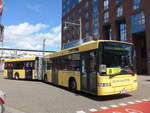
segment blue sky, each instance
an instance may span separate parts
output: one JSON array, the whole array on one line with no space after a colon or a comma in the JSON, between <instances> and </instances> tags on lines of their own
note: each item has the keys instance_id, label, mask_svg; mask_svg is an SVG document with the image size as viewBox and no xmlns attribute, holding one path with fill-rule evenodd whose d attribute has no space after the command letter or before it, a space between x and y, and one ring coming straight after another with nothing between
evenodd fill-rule
<instances>
[{"instance_id":1,"label":"blue sky","mask_svg":"<svg viewBox=\"0 0 150 113\"><path fill-rule=\"evenodd\" d=\"M11 48L33 49L42 49L42 43L41 43L44 37L46 40L46 50L59 50L60 48L61 24L61 10L62 12L61 5L61 0L4 0L4 9L1 23L4 24L5 28L5 33L4 46Z\"/></svg>"}]
</instances>

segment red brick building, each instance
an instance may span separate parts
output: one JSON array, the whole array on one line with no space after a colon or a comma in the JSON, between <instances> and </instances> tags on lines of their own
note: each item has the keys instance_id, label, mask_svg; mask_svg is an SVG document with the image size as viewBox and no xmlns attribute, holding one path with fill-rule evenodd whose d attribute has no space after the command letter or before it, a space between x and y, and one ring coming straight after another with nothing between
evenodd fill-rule
<instances>
[{"instance_id":1,"label":"red brick building","mask_svg":"<svg viewBox=\"0 0 150 113\"><path fill-rule=\"evenodd\" d=\"M135 49L136 65L138 74L150 74L150 20L150 10L149 6L150 2L149 0L63 0L62 5L62 15L63 13L62 22L62 49L70 47L76 45L80 44L79 42L80 36L79 38L80 30L79 26L76 26L68 25L69 29L64 29L65 23L67 21L80 24L79 23L79 18L81 18L82 24L82 42L93 40L97 40L101 39L108 40L118 40L130 42L134 43L135 47Z\"/></svg>"}]
</instances>

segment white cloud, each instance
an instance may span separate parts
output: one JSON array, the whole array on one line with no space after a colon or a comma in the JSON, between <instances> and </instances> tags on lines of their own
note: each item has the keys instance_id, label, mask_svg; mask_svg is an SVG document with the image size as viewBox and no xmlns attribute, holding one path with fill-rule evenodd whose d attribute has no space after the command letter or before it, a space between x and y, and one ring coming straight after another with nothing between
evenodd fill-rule
<instances>
[{"instance_id":1,"label":"white cloud","mask_svg":"<svg viewBox=\"0 0 150 113\"><path fill-rule=\"evenodd\" d=\"M46 47L50 48L52 48L48 50L52 50L58 48L60 49L61 31L61 26L57 26L53 28L49 29L47 28L49 28L47 25L43 24L39 24L33 25L26 22L27 23L24 23L17 25L6 26L4 32L5 37L4 41L6 42L3 42L10 45L6 45L12 48L33 49L36 50L42 50L42 43L43 39L46 39ZM50 32L43 32L41 31L46 30Z\"/></svg>"}]
</instances>

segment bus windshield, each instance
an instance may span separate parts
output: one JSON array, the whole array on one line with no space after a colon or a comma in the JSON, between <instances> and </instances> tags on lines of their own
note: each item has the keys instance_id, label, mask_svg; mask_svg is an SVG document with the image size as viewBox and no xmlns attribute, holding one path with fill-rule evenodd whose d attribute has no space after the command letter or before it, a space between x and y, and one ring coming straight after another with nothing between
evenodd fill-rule
<instances>
[{"instance_id":1,"label":"bus windshield","mask_svg":"<svg viewBox=\"0 0 150 113\"><path fill-rule=\"evenodd\" d=\"M100 51L101 61L99 69L101 73L101 74L106 75L128 74L133 74L134 70L133 63L133 46L129 44L120 43L112 42L104 42L100 44L100 49L101 47Z\"/></svg>"}]
</instances>

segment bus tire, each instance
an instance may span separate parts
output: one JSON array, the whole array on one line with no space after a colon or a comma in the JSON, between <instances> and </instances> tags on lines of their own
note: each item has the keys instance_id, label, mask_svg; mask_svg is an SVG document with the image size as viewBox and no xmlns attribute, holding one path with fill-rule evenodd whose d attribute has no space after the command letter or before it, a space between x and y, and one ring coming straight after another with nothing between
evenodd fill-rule
<instances>
[{"instance_id":1,"label":"bus tire","mask_svg":"<svg viewBox=\"0 0 150 113\"><path fill-rule=\"evenodd\" d=\"M44 75L44 82L47 83L48 82L47 77L47 75Z\"/></svg>"},{"instance_id":2,"label":"bus tire","mask_svg":"<svg viewBox=\"0 0 150 113\"><path fill-rule=\"evenodd\" d=\"M77 89L77 85L75 79L73 78L72 77L69 81L69 89L72 90L76 90Z\"/></svg>"},{"instance_id":3,"label":"bus tire","mask_svg":"<svg viewBox=\"0 0 150 113\"><path fill-rule=\"evenodd\" d=\"M15 79L18 80L19 80L19 74L17 73L15 73Z\"/></svg>"},{"instance_id":4,"label":"bus tire","mask_svg":"<svg viewBox=\"0 0 150 113\"><path fill-rule=\"evenodd\" d=\"M0 105L0 113L4 113L4 107L2 103Z\"/></svg>"}]
</instances>

